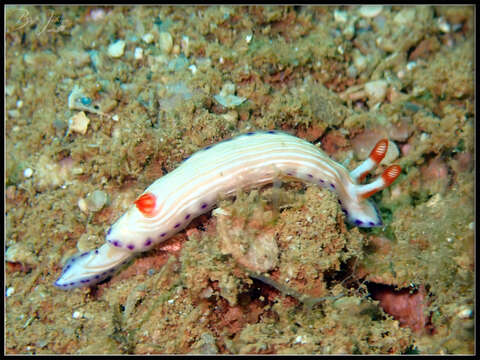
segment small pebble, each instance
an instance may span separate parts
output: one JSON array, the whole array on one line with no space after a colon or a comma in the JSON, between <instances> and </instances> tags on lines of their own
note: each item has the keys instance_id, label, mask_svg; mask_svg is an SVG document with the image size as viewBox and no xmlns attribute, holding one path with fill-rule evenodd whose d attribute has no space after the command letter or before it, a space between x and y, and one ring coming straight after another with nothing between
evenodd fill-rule
<instances>
[{"instance_id":1,"label":"small pebble","mask_svg":"<svg viewBox=\"0 0 480 360\"><path fill-rule=\"evenodd\" d=\"M9 262L19 263L24 264L29 264L36 261L36 256L33 251L30 247L23 243L19 242L20 243L15 243L8 247L5 252L5 260Z\"/></svg>"},{"instance_id":2,"label":"small pebble","mask_svg":"<svg viewBox=\"0 0 480 360\"><path fill-rule=\"evenodd\" d=\"M7 201L8 200L14 200L16 196L16 189L15 185L11 185L9 186L8 186L5 193Z\"/></svg>"},{"instance_id":3,"label":"small pebble","mask_svg":"<svg viewBox=\"0 0 480 360\"><path fill-rule=\"evenodd\" d=\"M117 41L109 45L107 52L109 56L113 58L117 58L121 57L124 53L125 45L126 44L124 40L117 40Z\"/></svg>"},{"instance_id":4,"label":"small pebble","mask_svg":"<svg viewBox=\"0 0 480 360\"><path fill-rule=\"evenodd\" d=\"M140 60L143 59L143 49L139 47L136 47L134 51L134 57L136 60Z\"/></svg>"},{"instance_id":5,"label":"small pebble","mask_svg":"<svg viewBox=\"0 0 480 360\"><path fill-rule=\"evenodd\" d=\"M388 83L384 80L375 80L377 81L372 81L365 84L365 90L369 99L375 104L380 103L385 99L387 88Z\"/></svg>"},{"instance_id":6,"label":"small pebble","mask_svg":"<svg viewBox=\"0 0 480 360\"><path fill-rule=\"evenodd\" d=\"M347 69L347 76L350 78L356 78L357 74L358 76L358 71L356 67L354 65L350 65Z\"/></svg>"},{"instance_id":7,"label":"small pebble","mask_svg":"<svg viewBox=\"0 0 480 360\"><path fill-rule=\"evenodd\" d=\"M171 35L167 32L161 32L159 35L159 46L162 51L168 54L172 50L173 44L173 40Z\"/></svg>"},{"instance_id":8,"label":"small pebble","mask_svg":"<svg viewBox=\"0 0 480 360\"><path fill-rule=\"evenodd\" d=\"M346 39L351 40L355 34L355 23L354 21L350 21L345 27L343 31L342 32Z\"/></svg>"},{"instance_id":9,"label":"small pebble","mask_svg":"<svg viewBox=\"0 0 480 360\"><path fill-rule=\"evenodd\" d=\"M463 307L457 314L459 318L464 319L471 318L473 314L473 312L471 308L467 307Z\"/></svg>"},{"instance_id":10,"label":"small pebble","mask_svg":"<svg viewBox=\"0 0 480 360\"><path fill-rule=\"evenodd\" d=\"M345 23L347 20L348 19L347 12L342 10L335 9L334 12L334 18L335 22L341 23Z\"/></svg>"},{"instance_id":11,"label":"small pebble","mask_svg":"<svg viewBox=\"0 0 480 360\"><path fill-rule=\"evenodd\" d=\"M119 121L119 116L116 114L112 116L112 120L116 122Z\"/></svg>"},{"instance_id":12,"label":"small pebble","mask_svg":"<svg viewBox=\"0 0 480 360\"><path fill-rule=\"evenodd\" d=\"M380 164L382 164L387 165L392 163L399 157L400 153L398 147L395 142L389 139L389 145L387 151L384 158L381 162Z\"/></svg>"},{"instance_id":13,"label":"small pebble","mask_svg":"<svg viewBox=\"0 0 480 360\"><path fill-rule=\"evenodd\" d=\"M102 20L105 16L106 15L104 10L100 8L96 9L94 9L90 12L90 16L93 21L97 21Z\"/></svg>"},{"instance_id":14,"label":"small pebble","mask_svg":"<svg viewBox=\"0 0 480 360\"><path fill-rule=\"evenodd\" d=\"M360 16L364 18L372 18L377 16L382 12L383 6L381 5L364 5L363 7L362 5L358 11Z\"/></svg>"},{"instance_id":15,"label":"small pebble","mask_svg":"<svg viewBox=\"0 0 480 360\"><path fill-rule=\"evenodd\" d=\"M147 33L142 36L142 40L146 43L149 44L153 42L154 38L154 37L151 33Z\"/></svg>"},{"instance_id":16,"label":"small pebble","mask_svg":"<svg viewBox=\"0 0 480 360\"><path fill-rule=\"evenodd\" d=\"M179 55L180 53L180 46L177 44L175 44L172 49L171 52L174 55Z\"/></svg>"},{"instance_id":17,"label":"small pebble","mask_svg":"<svg viewBox=\"0 0 480 360\"><path fill-rule=\"evenodd\" d=\"M181 47L181 48L185 56L188 57L190 54L190 41L189 37L184 35L184 37L183 35L180 43Z\"/></svg>"},{"instance_id":18,"label":"small pebble","mask_svg":"<svg viewBox=\"0 0 480 360\"><path fill-rule=\"evenodd\" d=\"M13 287L10 287L6 289L6 297L8 297L12 295L13 295L13 294L15 290Z\"/></svg>"},{"instance_id":19,"label":"small pebble","mask_svg":"<svg viewBox=\"0 0 480 360\"><path fill-rule=\"evenodd\" d=\"M88 206L86 200L82 198L80 198L77 204L80 209L82 212L87 214L88 212Z\"/></svg>"},{"instance_id":20,"label":"small pebble","mask_svg":"<svg viewBox=\"0 0 480 360\"><path fill-rule=\"evenodd\" d=\"M231 82L226 82L223 86L219 94L219 95L224 96L231 95L235 94L236 87L234 86L236 85Z\"/></svg>"},{"instance_id":21,"label":"small pebble","mask_svg":"<svg viewBox=\"0 0 480 360\"><path fill-rule=\"evenodd\" d=\"M84 171L82 167L76 167L72 168L72 174L75 175L80 175L84 173Z\"/></svg>"},{"instance_id":22,"label":"small pebble","mask_svg":"<svg viewBox=\"0 0 480 360\"><path fill-rule=\"evenodd\" d=\"M7 95L8 96L12 96L14 94L15 90L15 86L11 84L9 84L5 86L5 91Z\"/></svg>"},{"instance_id":23,"label":"small pebble","mask_svg":"<svg viewBox=\"0 0 480 360\"><path fill-rule=\"evenodd\" d=\"M8 115L13 118L16 118L20 116L20 112L16 109L12 109L14 110L8 110Z\"/></svg>"},{"instance_id":24,"label":"small pebble","mask_svg":"<svg viewBox=\"0 0 480 360\"><path fill-rule=\"evenodd\" d=\"M439 30L444 33L448 33L451 31L451 27L449 23L442 17L440 17L437 21L437 25Z\"/></svg>"},{"instance_id":25,"label":"small pebble","mask_svg":"<svg viewBox=\"0 0 480 360\"><path fill-rule=\"evenodd\" d=\"M430 138L429 134L425 133L421 133L420 137L420 141L425 141L429 139Z\"/></svg>"},{"instance_id":26,"label":"small pebble","mask_svg":"<svg viewBox=\"0 0 480 360\"><path fill-rule=\"evenodd\" d=\"M407 63L406 68L406 69L410 71L411 70L417 66L417 63L415 61L411 61Z\"/></svg>"},{"instance_id":27,"label":"small pebble","mask_svg":"<svg viewBox=\"0 0 480 360\"><path fill-rule=\"evenodd\" d=\"M438 205L442 200L442 195L439 193L437 193L427 201L426 206L430 208L432 208Z\"/></svg>"},{"instance_id":28,"label":"small pebble","mask_svg":"<svg viewBox=\"0 0 480 360\"><path fill-rule=\"evenodd\" d=\"M81 317L82 317L82 313L78 311L74 311L72 315L72 318L77 319Z\"/></svg>"},{"instance_id":29,"label":"small pebble","mask_svg":"<svg viewBox=\"0 0 480 360\"><path fill-rule=\"evenodd\" d=\"M102 209L107 202L108 198L106 193L100 190L96 190L91 193L87 195L86 200L87 207L89 211L94 212L96 212Z\"/></svg>"},{"instance_id":30,"label":"small pebble","mask_svg":"<svg viewBox=\"0 0 480 360\"><path fill-rule=\"evenodd\" d=\"M212 288L209 286L208 285L205 289L204 288L200 294L200 297L206 299L212 296L214 292Z\"/></svg>"},{"instance_id":31,"label":"small pebble","mask_svg":"<svg viewBox=\"0 0 480 360\"><path fill-rule=\"evenodd\" d=\"M228 108L232 108L237 106L243 103L246 99L247 98L240 97L233 95L222 96L220 95L214 95L215 100L223 106Z\"/></svg>"},{"instance_id":32,"label":"small pebble","mask_svg":"<svg viewBox=\"0 0 480 360\"><path fill-rule=\"evenodd\" d=\"M71 117L69 121L69 127L71 131L79 133L83 135L87 132L87 130L90 120L83 111L82 111Z\"/></svg>"},{"instance_id":33,"label":"small pebble","mask_svg":"<svg viewBox=\"0 0 480 360\"><path fill-rule=\"evenodd\" d=\"M188 67L188 69L192 72L193 76L197 71L197 67L193 64Z\"/></svg>"},{"instance_id":34,"label":"small pebble","mask_svg":"<svg viewBox=\"0 0 480 360\"><path fill-rule=\"evenodd\" d=\"M33 174L33 170L30 168L26 168L23 173L24 177L26 178L30 178Z\"/></svg>"},{"instance_id":35,"label":"small pebble","mask_svg":"<svg viewBox=\"0 0 480 360\"><path fill-rule=\"evenodd\" d=\"M353 56L354 58L354 64L356 68L359 72L361 72L366 69L367 65L367 58L364 56L359 52L355 52Z\"/></svg>"},{"instance_id":36,"label":"small pebble","mask_svg":"<svg viewBox=\"0 0 480 360\"><path fill-rule=\"evenodd\" d=\"M415 20L416 13L416 9L413 7L406 7L408 8L404 8L397 13L394 17L393 20L396 24L401 25L405 25L409 24Z\"/></svg>"}]
</instances>

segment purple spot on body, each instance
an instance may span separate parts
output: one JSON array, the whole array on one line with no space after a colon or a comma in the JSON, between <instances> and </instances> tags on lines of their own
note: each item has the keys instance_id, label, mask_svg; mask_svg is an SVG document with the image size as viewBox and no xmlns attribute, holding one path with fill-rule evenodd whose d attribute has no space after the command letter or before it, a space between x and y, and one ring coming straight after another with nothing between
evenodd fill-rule
<instances>
[{"instance_id":1,"label":"purple spot on body","mask_svg":"<svg viewBox=\"0 0 480 360\"><path fill-rule=\"evenodd\" d=\"M290 176L294 175L290 172L287 172L288 177L289 176Z\"/></svg>"},{"instance_id":2,"label":"purple spot on body","mask_svg":"<svg viewBox=\"0 0 480 360\"><path fill-rule=\"evenodd\" d=\"M312 174L308 174L309 179L310 178L313 178L313 175Z\"/></svg>"},{"instance_id":3,"label":"purple spot on body","mask_svg":"<svg viewBox=\"0 0 480 360\"><path fill-rule=\"evenodd\" d=\"M345 215L348 215L348 211L345 209L341 209L344 211Z\"/></svg>"},{"instance_id":4,"label":"purple spot on body","mask_svg":"<svg viewBox=\"0 0 480 360\"><path fill-rule=\"evenodd\" d=\"M355 222L356 225L358 226L363 224L363 221L356 219Z\"/></svg>"},{"instance_id":5,"label":"purple spot on body","mask_svg":"<svg viewBox=\"0 0 480 360\"><path fill-rule=\"evenodd\" d=\"M107 236L110 235L110 234L112 230L111 226L107 232Z\"/></svg>"},{"instance_id":6,"label":"purple spot on body","mask_svg":"<svg viewBox=\"0 0 480 360\"><path fill-rule=\"evenodd\" d=\"M333 189L335 189L335 185L332 183L331 182L330 187Z\"/></svg>"},{"instance_id":7,"label":"purple spot on body","mask_svg":"<svg viewBox=\"0 0 480 360\"><path fill-rule=\"evenodd\" d=\"M201 206L202 209L204 209L209 205L207 203L203 203Z\"/></svg>"},{"instance_id":8,"label":"purple spot on body","mask_svg":"<svg viewBox=\"0 0 480 360\"><path fill-rule=\"evenodd\" d=\"M135 246L132 244L128 244L127 247L129 250L134 250Z\"/></svg>"},{"instance_id":9,"label":"purple spot on body","mask_svg":"<svg viewBox=\"0 0 480 360\"><path fill-rule=\"evenodd\" d=\"M73 286L75 285L75 282L72 282L68 285Z\"/></svg>"},{"instance_id":10,"label":"purple spot on body","mask_svg":"<svg viewBox=\"0 0 480 360\"><path fill-rule=\"evenodd\" d=\"M88 279L84 279L86 280L81 280L81 283L87 283L91 280Z\"/></svg>"},{"instance_id":11,"label":"purple spot on body","mask_svg":"<svg viewBox=\"0 0 480 360\"><path fill-rule=\"evenodd\" d=\"M167 234L168 233L163 233L162 232L161 237L165 237Z\"/></svg>"},{"instance_id":12,"label":"purple spot on body","mask_svg":"<svg viewBox=\"0 0 480 360\"><path fill-rule=\"evenodd\" d=\"M324 181L325 180L320 179L320 181L319 179L320 183L322 183L323 185Z\"/></svg>"},{"instance_id":13,"label":"purple spot on body","mask_svg":"<svg viewBox=\"0 0 480 360\"><path fill-rule=\"evenodd\" d=\"M99 253L98 249L95 249L95 254L99 254Z\"/></svg>"},{"instance_id":14,"label":"purple spot on body","mask_svg":"<svg viewBox=\"0 0 480 360\"><path fill-rule=\"evenodd\" d=\"M151 245L152 243L152 239L150 238L148 238L145 243L145 247L146 245L147 247Z\"/></svg>"},{"instance_id":15,"label":"purple spot on body","mask_svg":"<svg viewBox=\"0 0 480 360\"><path fill-rule=\"evenodd\" d=\"M250 136L256 133L254 132L249 132L245 134L248 136Z\"/></svg>"},{"instance_id":16,"label":"purple spot on body","mask_svg":"<svg viewBox=\"0 0 480 360\"><path fill-rule=\"evenodd\" d=\"M185 216L185 220L188 220L190 218L190 214L188 214Z\"/></svg>"},{"instance_id":17,"label":"purple spot on body","mask_svg":"<svg viewBox=\"0 0 480 360\"><path fill-rule=\"evenodd\" d=\"M100 277L100 275L96 275L95 278L95 279L99 279Z\"/></svg>"},{"instance_id":18,"label":"purple spot on body","mask_svg":"<svg viewBox=\"0 0 480 360\"><path fill-rule=\"evenodd\" d=\"M81 257L85 256L89 254L89 252L85 252L81 254Z\"/></svg>"},{"instance_id":19,"label":"purple spot on body","mask_svg":"<svg viewBox=\"0 0 480 360\"><path fill-rule=\"evenodd\" d=\"M117 240L113 240L112 243L115 247L121 247L121 243Z\"/></svg>"},{"instance_id":20,"label":"purple spot on body","mask_svg":"<svg viewBox=\"0 0 480 360\"><path fill-rule=\"evenodd\" d=\"M277 133L273 130L269 130L268 133L270 134L274 134Z\"/></svg>"},{"instance_id":21,"label":"purple spot on body","mask_svg":"<svg viewBox=\"0 0 480 360\"><path fill-rule=\"evenodd\" d=\"M178 223L173 227L178 228L180 225L180 223Z\"/></svg>"},{"instance_id":22,"label":"purple spot on body","mask_svg":"<svg viewBox=\"0 0 480 360\"><path fill-rule=\"evenodd\" d=\"M374 222L370 221L369 224L370 226L374 226L376 224Z\"/></svg>"},{"instance_id":23,"label":"purple spot on body","mask_svg":"<svg viewBox=\"0 0 480 360\"><path fill-rule=\"evenodd\" d=\"M203 149L206 150L207 150L211 148L213 146L211 145L208 146Z\"/></svg>"}]
</instances>

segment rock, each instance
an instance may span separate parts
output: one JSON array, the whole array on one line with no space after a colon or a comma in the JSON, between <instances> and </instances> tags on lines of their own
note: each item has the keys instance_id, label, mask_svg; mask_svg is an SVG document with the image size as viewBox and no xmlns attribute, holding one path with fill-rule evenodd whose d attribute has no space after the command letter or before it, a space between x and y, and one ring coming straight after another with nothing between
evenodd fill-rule
<instances>
[{"instance_id":1,"label":"rock","mask_svg":"<svg viewBox=\"0 0 480 360\"><path fill-rule=\"evenodd\" d=\"M90 120L83 111L81 111L72 117L69 121L70 126L68 130L79 133L83 135L86 133Z\"/></svg>"},{"instance_id":2,"label":"rock","mask_svg":"<svg viewBox=\"0 0 480 360\"><path fill-rule=\"evenodd\" d=\"M159 35L159 46L160 48L163 52L168 54L172 50L173 44L173 40L171 35L167 32L161 32Z\"/></svg>"},{"instance_id":3,"label":"rock","mask_svg":"<svg viewBox=\"0 0 480 360\"><path fill-rule=\"evenodd\" d=\"M369 99L370 99L373 104L382 103L385 98L388 84L386 80L375 80L377 81L372 81L365 84L365 90Z\"/></svg>"},{"instance_id":4,"label":"rock","mask_svg":"<svg viewBox=\"0 0 480 360\"><path fill-rule=\"evenodd\" d=\"M121 57L124 53L125 45L126 44L125 41L121 40L117 40L116 42L109 45L107 52L109 56L113 58L117 58Z\"/></svg>"}]
</instances>

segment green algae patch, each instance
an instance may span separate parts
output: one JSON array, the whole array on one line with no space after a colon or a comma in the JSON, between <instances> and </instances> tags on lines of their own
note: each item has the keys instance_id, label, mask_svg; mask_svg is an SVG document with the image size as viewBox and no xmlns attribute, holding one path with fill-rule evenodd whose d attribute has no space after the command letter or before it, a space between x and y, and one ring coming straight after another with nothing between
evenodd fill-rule
<instances>
[{"instance_id":1,"label":"green algae patch","mask_svg":"<svg viewBox=\"0 0 480 360\"><path fill-rule=\"evenodd\" d=\"M401 353L412 340L408 330L399 328L397 323L390 319L384 319L379 315L377 306L370 300L352 296L333 301L325 301L320 307L313 310L305 307L285 310L285 305L281 299L274 307L279 317L274 322L270 319L262 319L261 323L246 326L242 332L229 342L229 349L234 352L243 353L265 353L304 354L321 353L325 354L386 353Z\"/></svg>"},{"instance_id":2,"label":"green algae patch","mask_svg":"<svg viewBox=\"0 0 480 360\"><path fill-rule=\"evenodd\" d=\"M425 316L431 316L431 322L435 332L429 342L421 338L419 348L423 352L435 352L444 345L453 351L468 352L468 340L471 329L470 319L461 317L461 309L473 309L473 282L472 271L474 267L473 251L474 247L473 222L473 213L469 205L472 201L472 182L462 175L454 193L450 192L445 196L437 194L425 202L415 207L406 207L395 212L391 226L391 239L378 240L374 239L366 256L361 262L360 273L367 273L366 280L383 284L391 284L398 288L414 287L421 284L427 288ZM455 326L457 335L451 336L447 326Z\"/></svg>"}]
</instances>

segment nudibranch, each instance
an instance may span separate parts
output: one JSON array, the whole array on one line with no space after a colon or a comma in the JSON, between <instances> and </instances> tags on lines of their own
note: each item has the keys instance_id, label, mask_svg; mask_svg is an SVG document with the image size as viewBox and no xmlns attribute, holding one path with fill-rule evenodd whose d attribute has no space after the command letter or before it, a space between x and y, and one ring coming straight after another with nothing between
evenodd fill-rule
<instances>
[{"instance_id":1,"label":"nudibranch","mask_svg":"<svg viewBox=\"0 0 480 360\"><path fill-rule=\"evenodd\" d=\"M192 219L212 209L219 198L235 195L237 189L246 189L271 183L279 176L315 184L336 192L341 206L349 222L360 227L375 227L383 225L376 207L367 198L388 186L399 176L401 169L397 164L387 167L381 175L371 183L362 185L360 181L383 160L388 148L388 139L379 140L367 159L351 172L342 165L331 159L315 145L294 136L278 131L264 131L247 133L205 148L195 153L181 164L178 168L153 182L136 200L133 206L112 225L106 234L106 243L97 249L72 257L65 265L61 275L54 284L59 288L68 289L95 284L107 278L136 254L150 249L157 244L169 238L186 227Z\"/></svg>"}]
</instances>

